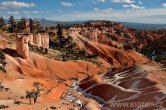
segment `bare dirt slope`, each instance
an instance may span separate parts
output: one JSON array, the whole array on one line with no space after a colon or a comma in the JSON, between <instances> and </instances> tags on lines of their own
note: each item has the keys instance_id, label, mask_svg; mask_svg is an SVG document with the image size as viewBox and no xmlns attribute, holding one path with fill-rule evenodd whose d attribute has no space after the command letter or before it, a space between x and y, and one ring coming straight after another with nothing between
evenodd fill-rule
<instances>
[{"instance_id":1,"label":"bare dirt slope","mask_svg":"<svg viewBox=\"0 0 166 110\"><path fill-rule=\"evenodd\" d=\"M79 31L73 31L75 32L71 32L70 34L73 38L74 42L82 49L84 49L90 52L90 53L97 54L106 61L110 63L113 66L122 66L120 65L124 66L136 64L140 63L138 64L140 64L144 63L148 61L145 57L135 51L128 51L128 52L111 47L107 45L92 41L93 40L90 40L82 35L79 34Z\"/></svg>"},{"instance_id":2,"label":"bare dirt slope","mask_svg":"<svg viewBox=\"0 0 166 110\"><path fill-rule=\"evenodd\" d=\"M91 94L91 98L95 96L95 98L98 102L103 103L103 107L101 108L111 108L111 110L119 110L122 106L124 110L129 110L138 109L149 110L162 108L166 106L166 96L165 92L166 88L165 81L166 77L166 73L164 69L159 67L157 67L153 64L147 64L145 65L138 65L125 69L125 71L123 67L120 72L112 71L107 74L107 78L105 75L103 78L103 82L96 83L95 81L98 79L84 80L80 83L79 87L87 94ZM142 107L138 107L138 103L143 103ZM112 74L114 74L113 78L110 79L109 76ZM125 103L129 105L120 105L118 104L123 104ZM156 106L152 104L160 104L161 105ZM146 106L144 105L146 104L151 104L152 105ZM130 104L135 104L135 106L130 106ZM101 91L104 90L105 92Z\"/></svg>"}]
</instances>

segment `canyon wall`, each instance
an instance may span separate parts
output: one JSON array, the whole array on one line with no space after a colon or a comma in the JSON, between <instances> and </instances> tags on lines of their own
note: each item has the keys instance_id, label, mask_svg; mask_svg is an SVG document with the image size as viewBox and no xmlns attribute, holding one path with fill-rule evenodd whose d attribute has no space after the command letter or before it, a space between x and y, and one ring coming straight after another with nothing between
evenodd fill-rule
<instances>
[{"instance_id":1,"label":"canyon wall","mask_svg":"<svg viewBox=\"0 0 166 110\"><path fill-rule=\"evenodd\" d=\"M29 53L29 48L28 44L34 45L40 47L47 48L48 50L49 46L49 35L45 33L39 33L37 34L17 34L16 37L17 35L16 42L17 40L17 45L16 49L19 56L21 56L21 57L26 59L28 57Z\"/></svg>"},{"instance_id":2,"label":"canyon wall","mask_svg":"<svg viewBox=\"0 0 166 110\"><path fill-rule=\"evenodd\" d=\"M31 34L23 36L26 37L26 38L32 46L33 45L34 45L45 48L49 48L49 35L45 33L39 33L37 34Z\"/></svg>"}]
</instances>

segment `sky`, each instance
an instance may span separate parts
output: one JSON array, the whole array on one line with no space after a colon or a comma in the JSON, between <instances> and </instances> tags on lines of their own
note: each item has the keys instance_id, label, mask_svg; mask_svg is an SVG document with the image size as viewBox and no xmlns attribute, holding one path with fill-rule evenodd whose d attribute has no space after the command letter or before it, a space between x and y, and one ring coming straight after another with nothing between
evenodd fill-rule
<instances>
[{"instance_id":1,"label":"sky","mask_svg":"<svg viewBox=\"0 0 166 110\"><path fill-rule=\"evenodd\" d=\"M0 0L0 16L3 16L4 18L8 18L12 15L16 18L26 17L27 18L44 18L49 20L64 21L71 21L92 20L107 20L123 22L132 22L141 23L162 24L166 24L166 0Z\"/></svg>"}]
</instances>

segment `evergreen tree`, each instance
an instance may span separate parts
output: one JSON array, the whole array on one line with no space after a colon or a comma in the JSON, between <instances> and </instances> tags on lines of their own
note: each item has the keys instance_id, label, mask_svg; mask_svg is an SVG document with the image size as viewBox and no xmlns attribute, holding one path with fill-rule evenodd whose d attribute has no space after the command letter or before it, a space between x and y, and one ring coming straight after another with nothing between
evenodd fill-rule
<instances>
[{"instance_id":1,"label":"evergreen tree","mask_svg":"<svg viewBox=\"0 0 166 110\"><path fill-rule=\"evenodd\" d=\"M29 19L29 24L30 32L33 33L34 31L34 21L31 19Z\"/></svg>"},{"instance_id":2,"label":"evergreen tree","mask_svg":"<svg viewBox=\"0 0 166 110\"><path fill-rule=\"evenodd\" d=\"M62 25L58 24L56 27L57 29L57 33L58 39L59 47L62 47L62 43L63 35L63 30Z\"/></svg>"},{"instance_id":3,"label":"evergreen tree","mask_svg":"<svg viewBox=\"0 0 166 110\"><path fill-rule=\"evenodd\" d=\"M17 27L16 25L17 29L17 32L23 32L26 28L26 20L23 16L17 23Z\"/></svg>"},{"instance_id":4,"label":"evergreen tree","mask_svg":"<svg viewBox=\"0 0 166 110\"><path fill-rule=\"evenodd\" d=\"M38 98L41 94L41 93L43 90L43 84L42 84L38 82L34 82L33 85L34 88L36 88L29 91L28 89L26 92L26 98L29 99L30 105L31 103L31 99L35 100L34 101L34 105L35 104Z\"/></svg>"},{"instance_id":5,"label":"evergreen tree","mask_svg":"<svg viewBox=\"0 0 166 110\"><path fill-rule=\"evenodd\" d=\"M0 20L0 28L3 28L5 26L5 22L3 17L1 17Z\"/></svg>"},{"instance_id":6,"label":"evergreen tree","mask_svg":"<svg viewBox=\"0 0 166 110\"><path fill-rule=\"evenodd\" d=\"M33 97L33 92L32 91L28 91L27 89L26 94L26 98L28 98L30 103L31 106L31 100Z\"/></svg>"},{"instance_id":7,"label":"evergreen tree","mask_svg":"<svg viewBox=\"0 0 166 110\"><path fill-rule=\"evenodd\" d=\"M14 17L12 16L10 16L8 23L10 25L9 30L9 32L13 32L14 31L16 27L16 23Z\"/></svg>"},{"instance_id":8,"label":"evergreen tree","mask_svg":"<svg viewBox=\"0 0 166 110\"><path fill-rule=\"evenodd\" d=\"M43 92L43 84L42 84L38 82L34 82L33 85L33 87L35 87L34 91L33 89L34 93L34 102L35 104L37 100L41 93L42 90Z\"/></svg>"},{"instance_id":9,"label":"evergreen tree","mask_svg":"<svg viewBox=\"0 0 166 110\"><path fill-rule=\"evenodd\" d=\"M26 28L26 18L24 17L23 16L20 20L22 29L25 30Z\"/></svg>"},{"instance_id":10,"label":"evergreen tree","mask_svg":"<svg viewBox=\"0 0 166 110\"><path fill-rule=\"evenodd\" d=\"M16 30L18 33L22 31L22 23L19 21L18 21L16 26Z\"/></svg>"}]
</instances>

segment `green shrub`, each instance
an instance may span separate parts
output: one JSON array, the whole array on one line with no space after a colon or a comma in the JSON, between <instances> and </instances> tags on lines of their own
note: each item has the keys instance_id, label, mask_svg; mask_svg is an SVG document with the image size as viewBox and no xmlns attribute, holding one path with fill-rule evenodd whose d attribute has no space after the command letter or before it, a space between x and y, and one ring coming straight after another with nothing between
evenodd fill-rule
<instances>
[{"instance_id":1,"label":"green shrub","mask_svg":"<svg viewBox=\"0 0 166 110\"><path fill-rule=\"evenodd\" d=\"M28 44L30 48L30 51L32 51L36 53L43 54L48 54L48 49L46 48L40 47L33 45L31 45L30 43Z\"/></svg>"},{"instance_id":2,"label":"green shrub","mask_svg":"<svg viewBox=\"0 0 166 110\"><path fill-rule=\"evenodd\" d=\"M7 92L9 89L10 88L5 88L2 84L1 82L0 84L0 92L4 92L3 91Z\"/></svg>"},{"instance_id":3,"label":"green shrub","mask_svg":"<svg viewBox=\"0 0 166 110\"><path fill-rule=\"evenodd\" d=\"M54 109L58 109L56 107L52 106L49 108Z\"/></svg>"},{"instance_id":4,"label":"green shrub","mask_svg":"<svg viewBox=\"0 0 166 110\"><path fill-rule=\"evenodd\" d=\"M38 82L34 82L33 85L34 89L30 90L31 91L27 90L26 91L26 96L25 96L28 100L29 98L30 105L31 103L31 99L33 98L35 104L38 98L41 94L41 93L43 90L43 84L42 84Z\"/></svg>"},{"instance_id":5,"label":"green shrub","mask_svg":"<svg viewBox=\"0 0 166 110\"><path fill-rule=\"evenodd\" d=\"M0 51L0 70L3 70L1 71L6 72L6 64L7 64L5 60L6 58L5 59L5 55L2 50L1 48Z\"/></svg>"},{"instance_id":6,"label":"green shrub","mask_svg":"<svg viewBox=\"0 0 166 110\"><path fill-rule=\"evenodd\" d=\"M14 104L19 105L23 102L15 100L14 103Z\"/></svg>"},{"instance_id":7,"label":"green shrub","mask_svg":"<svg viewBox=\"0 0 166 110\"><path fill-rule=\"evenodd\" d=\"M0 109L5 109L9 107L5 105L0 105Z\"/></svg>"}]
</instances>

